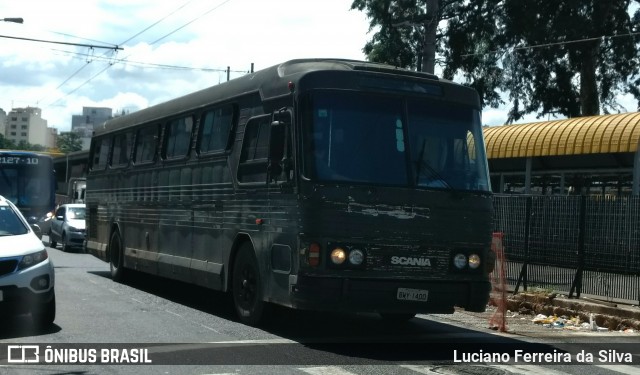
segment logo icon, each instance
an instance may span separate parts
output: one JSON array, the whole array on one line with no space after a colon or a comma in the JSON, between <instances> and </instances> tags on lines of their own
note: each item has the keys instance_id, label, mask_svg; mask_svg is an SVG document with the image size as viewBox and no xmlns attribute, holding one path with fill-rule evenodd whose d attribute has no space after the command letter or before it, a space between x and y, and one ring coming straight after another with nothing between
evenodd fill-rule
<instances>
[{"instance_id":1,"label":"logo icon","mask_svg":"<svg viewBox=\"0 0 640 375\"><path fill-rule=\"evenodd\" d=\"M8 345L8 363L39 363L39 345Z\"/></svg>"}]
</instances>

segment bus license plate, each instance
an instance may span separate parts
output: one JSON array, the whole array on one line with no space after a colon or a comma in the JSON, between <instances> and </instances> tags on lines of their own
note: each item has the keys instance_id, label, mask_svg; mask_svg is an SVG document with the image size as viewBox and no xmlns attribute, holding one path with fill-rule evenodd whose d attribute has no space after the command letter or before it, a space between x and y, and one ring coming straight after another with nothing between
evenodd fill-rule
<instances>
[{"instance_id":1,"label":"bus license plate","mask_svg":"<svg viewBox=\"0 0 640 375\"><path fill-rule=\"evenodd\" d=\"M426 302L428 299L428 290L415 289L407 288L398 288L397 293L397 300L415 301Z\"/></svg>"}]
</instances>

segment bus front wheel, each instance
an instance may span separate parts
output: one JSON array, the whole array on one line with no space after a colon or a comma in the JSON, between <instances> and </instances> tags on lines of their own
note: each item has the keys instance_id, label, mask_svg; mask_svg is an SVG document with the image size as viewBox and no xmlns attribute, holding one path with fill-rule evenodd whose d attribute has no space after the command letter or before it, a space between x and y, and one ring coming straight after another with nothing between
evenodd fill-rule
<instances>
[{"instance_id":1,"label":"bus front wheel","mask_svg":"<svg viewBox=\"0 0 640 375\"><path fill-rule=\"evenodd\" d=\"M109 244L109 257L110 269L111 275L113 280L119 282L123 280L125 271L123 265L123 252L121 239L118 231L114 231L111 237Z\"/></svg>"},{"instance_id":2,"label":"bus front wheel","mask_svg":"<svg viewBox=\"0 0 640 375\"><path fill-rule=\"evenodd\" d=\"M262 287L259 269L257 261L250 243L244 243L240 248L238 252L233 266L232 285L232 291L234 304L236 312L241 322L248 325L257 325L262 317L264 309L264 302L262 299Z\"/></svg>"}]
</instances>

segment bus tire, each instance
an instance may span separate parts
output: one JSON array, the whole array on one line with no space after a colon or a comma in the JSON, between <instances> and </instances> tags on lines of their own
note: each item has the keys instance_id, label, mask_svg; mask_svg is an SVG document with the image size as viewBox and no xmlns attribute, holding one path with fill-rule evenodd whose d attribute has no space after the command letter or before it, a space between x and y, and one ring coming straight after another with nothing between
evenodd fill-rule
<instances>
[{"instance_id":1,"label":"bus tire","mask_svg":"<svg viewBox=\"0 0 640 375\"><path fill-rule=\"evenodd\" d=\"M118 231L117 230L112 233L111 238L109 244L109 259L111 276L113 281L120 282L124 280L125 274L125 270L123 266L123 260L124 256L121 239Z\"/></svg>"},{"instance_id":2,"label":"bus tire","mask_svg":"<svg viewBox=\"0 0 640 375\"><path fill-rule=\"evenodd\" d=\"M249 242L245 242L240 246L233 265L232 286L233 301L236 312L241 322L248 325L254 326L258 324L262 317L264 309L264 305L260 273L258 265L252 246Z\"/></svg>"},{"instance_id":3,"label":"bus tire","mask_svg":"<svg viewBox=\"0 0 640 375\"><path fill-rule=\"evenodd\" d=\"M380 315L384 321L393 324L399 324L404 323L415 317L416 313L380 313Z\"/></svg>"}]
</instances>

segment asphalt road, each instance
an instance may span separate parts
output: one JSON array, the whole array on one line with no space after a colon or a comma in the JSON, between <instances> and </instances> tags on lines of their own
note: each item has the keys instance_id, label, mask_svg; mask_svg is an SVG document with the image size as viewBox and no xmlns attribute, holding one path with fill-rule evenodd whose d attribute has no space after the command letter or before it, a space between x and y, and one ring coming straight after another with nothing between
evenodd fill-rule
<instances>
[{"instance_id":1,"label":"asphalt road","mask_svg":"<svg viewBox=\"0 0 640 375\"><path fill-rule=\"evenodd\" d=\"M545 330L524 322L516 334L504 334L487 329L487 314L471 314L460 312L452 315L420 316L405 325L387 326L375 315L324 314L295 311L283 308L270 308L270 317L260 329L237 323L228 295L146 275L136 275L125 283L115 283L110 279L108 265L88 254L63 252L57 249L49 249L56 271L57 318L53 327L44 331L34 330L28 315L0 323L0 374L238 374L319 374L342 375L387 374L407 375L426 374L640 374L639 337L614 334L593 335ZM37 345L42 359L47 348L58 355L58 364L8 363L9 345ZM122 348L131 361L135 349L147 355L152 364L126 365L114 363L125 359ZM100 364L102 350L120 349L106 364ZM581 350L596 355L585 364L577 361ZM550 357L526 363L527 356L546 355ZM485 358L486 353L507 353L508 357ZM603 362L599 356L602 349L607 360ZM455 353L457 362L450 361ZM91 363L94 352L96 359Z\"/></svg>"}]
</instances>

